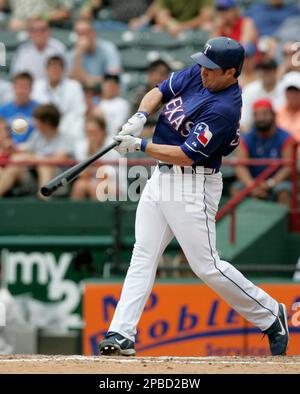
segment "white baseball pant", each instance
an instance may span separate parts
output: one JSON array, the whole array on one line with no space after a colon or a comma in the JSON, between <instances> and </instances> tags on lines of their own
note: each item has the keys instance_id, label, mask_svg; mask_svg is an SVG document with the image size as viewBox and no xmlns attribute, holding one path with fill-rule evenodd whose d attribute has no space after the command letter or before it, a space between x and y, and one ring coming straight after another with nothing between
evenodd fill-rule
<instances>
[{"instance_id":1,"label":"white baseball pant","mask_svg":"<svg viewBox=\"0 0 300 394\"><path fill-rule=\"evenodd\" d=\"M117 332L134 341L136 333L136 328L154 283L158 263L166 247L175 235L194 273L225 300L240 314L263 331L270 327L278 314L278 303L264 291L245 278L240 272L227 262L220 259L216 249L216 240L215 217L222 192L222 176L220 172L212 175L196 174L178 174L162 173L157 167L146 185L139 202L136 214L135 234L136 240L130 265L126 276L121 295L109 331ZM170 186L173 190L173 196L170 200Z\"/></svg>"}]
</instances>

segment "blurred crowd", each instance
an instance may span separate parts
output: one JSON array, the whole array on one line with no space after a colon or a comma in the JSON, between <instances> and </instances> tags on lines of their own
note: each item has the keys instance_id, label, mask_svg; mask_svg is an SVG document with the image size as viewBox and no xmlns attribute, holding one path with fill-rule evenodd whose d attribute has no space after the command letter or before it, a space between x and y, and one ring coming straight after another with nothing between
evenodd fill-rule
<instances>
[{"instance_id":1,"label":"blurred crowd","mask_svg":"<svg viewBox=\"0 0 300 394\"><path fill-rule=\"evenodd\" d=\"M241 144L236 153L239 158L291 158L294 141L300 142L300 44L297 40L300 35L300 2L279 0L250 1L218 0L190 0L187 7L185 0L133 0L126 2L115 0L0 0L1 30L26 33L27 39L21 43L15 52L10 66L10 82L0 77L0 197L38 194L38 188L62 170L48 163L52 160L76 159L82 160L106 145L131 115L137 111L141 99L146 92L168 77L169 73L174 70L174 65L163 57L150 62L144 80L128 91L124 83L124 70L118 47L112 42L101 37L100 31L130 31L166 32L173 39L180 40L183 33L190 31L205 31L209 37L224 35L240 41L245 46L246 58L244 68L239 81L243 92L243 107L241 119ZM289 204L291 188L289 166L284 166L252 192L253 197L274 199L283 204ZM72 199L96 198L96 182L94 169L82 174L68 193ZM252 184L265 167L241 166L236 169L237 180L232 186L231 192L234 196L241 189ZM74 45L69 51L62 42L52 36L52 30L56 27L72 30ZM33 168L15 164L3 165L3 159L21 160L47 159L47 163L41 163ZM20 117L25 118L29 124L28 132L17 135L11 128L13 120ZM143 136L150 139L159 114L150 117ZM109 160L118 159L118 153L110 152Z\"/></svg>"}]
</instances>

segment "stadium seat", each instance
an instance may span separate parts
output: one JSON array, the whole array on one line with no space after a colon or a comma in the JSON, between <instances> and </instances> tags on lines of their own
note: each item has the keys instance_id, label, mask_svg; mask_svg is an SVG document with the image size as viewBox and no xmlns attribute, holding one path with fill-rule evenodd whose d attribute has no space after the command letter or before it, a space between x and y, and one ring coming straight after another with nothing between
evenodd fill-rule
<instances>
[{"instance_id":1,"label":"stadium seat","mask_svg":"<svg viewBox=\"0 0 300 394\"><path fill-rule=\"evenodd\" d=\"M174 67L172 68L178 69L194 64L193 60L191 59L191 55L195 52L194 48L188 47L184 47L186 48L182 48L168 52L169 56L173 58L173 63Z\"/></svg>"},{"instance_id":2,"label":"stadium seat","mask_svg":"<svg viewBox=\"0 0 300 394\"><path fill-rule=\"evenodd\" d=\"M9 81L10 79L10 75L7 69L8 68L5 68L1 67L0 76L0 80L4 80Z\"/></svg>"},{"instance_id":3,"label":"stadium seat","mask_svg":"<svg viewBox=\"0 0 300 394\"><path fill-rule=\"evenodd\" d=\"M129 31L116 31L102 30L98 30L96 33L98 38L112 42L119 48L121 49L123 48L127 48L133 46L133 42L135 41L135 36L133 32Z\"/></svg>"},{"instance_id":4,"label":"stadium seat","mask_svg":"<svg viewBox=\"0 0 300 394\"><path fill-rule=\"evenodd\" d=\"M193 52L200 51L206 42L210 35L206 32L201 30L189 30L191 31L186 31L180 34L178 38L178 39L181 43L181 47L182 46L186 48L187 46L193 48Z\"/></svg>"},{"instance_id":5,"label":"stadium seat","mask_svg":"<svg viewBox=\"0 0 300 394\"><path fill-rule=\"evenodd\" d=\"M143 84L146 82L146 77L144 72L124 72L122 76L122 81L124 84L126 88L126 91L129 91L133 89L138 86L138 85Z\"/></svg>"},{"instance_id":6,"label":"stadium seat","mask_svg":"<svg viewBox=\"0 0 300 394\"><path fill-rule=\"evenodd\" d=\"M7 75L8 78L7 79L9 78L9 74L10 68L12 61L14 54L15 56L15 51L13 50L8 50L7 48L5 55L5 61L6 65L5 66L1 66L1 74L5 75L3 76Z\"/></svg>"},{"instance_id":7,"label":"stadium seat","mask_svg":"<svg viewBox=\"0 0 300 394\"><path fill-rule=\"evenodd\" d=\"M0 34L1 40L1 42L5 44L6 50L14 50L19 46L21 42L25 41L27 37L27 33L25 32L14 32L6 30L2 30Z\"/></svg>"},{"instance_id":8,"label":"stadium seat","mask_svg":"<svg viewBox=\"0 0 300 394\"><path fill-rule=\"evenodd\" d=\"M142 48L150 48L157 49L166 48L170 49L175 48L182 46L181 42L174 38L169 35L168 33L164 32L137 32L139 33L135 33L135 41L136 45Z\"/></svg>"},{"instance_id":9,"label":"stadium seat","mask_svg":"<svg viewBox=\"0 0 300 394\"><path fill-rule=\"evenodd\" d=\"M51 31L51 33L52 37L53 37L60 41L68 48L70 48L73 44L75 40L75 36L72 30L62 29L57 28L53 28Z\"/></svg>"},{"instance_id":10,"label":"stadium seat","mask_svg":"<svg viewBox=\"0 0 300 394\"><path fill-rule=\"evenodd\" d=\"M129 48L131 49L125 49L121 51L121 57L122 65L125 71L128 70L137 70L143 71L141 70L146 70L149 64L149 60L147 58L148 51L143 50L134 48Z\"/></svg>"}]
</instances>

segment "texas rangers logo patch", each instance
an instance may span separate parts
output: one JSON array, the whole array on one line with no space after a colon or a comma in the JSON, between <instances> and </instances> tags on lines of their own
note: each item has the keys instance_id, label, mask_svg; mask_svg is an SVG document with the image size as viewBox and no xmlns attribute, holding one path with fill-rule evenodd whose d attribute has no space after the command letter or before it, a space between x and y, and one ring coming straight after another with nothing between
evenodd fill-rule
<instances>
[{"instance_id":1,"label":"texas rangers logo patch","mask_svg":"<svg viewBox=\"0 0 300 394\"><path fill-rule=\"evenodd\" d=\"M209 127L206 123L202 122L197 125L195 131L194 129L194 134L198 135L197 136L197 140L205 147L207 146L213 135L209 128Z\"/></svg>"}]
</instances>

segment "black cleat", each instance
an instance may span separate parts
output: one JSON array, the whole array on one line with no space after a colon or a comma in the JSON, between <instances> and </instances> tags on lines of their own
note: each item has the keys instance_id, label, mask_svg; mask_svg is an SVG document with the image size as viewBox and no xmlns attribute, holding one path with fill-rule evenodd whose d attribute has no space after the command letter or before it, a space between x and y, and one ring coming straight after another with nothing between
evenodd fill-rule
<instances>
[{"instance_id":1,"label":"black cleat","mask_svg":"<svg viewBox=\"0 0 300 394\"><path fill-rule=\"evenodd\" d=\"M270 327L270 328L263 332L268 336L271 353L273 356L282 355L286 355L287 347L288 347L289 335L287 317L287 312L286 308L284 304L279 304L279 309L278 316L275 321Z\"/></svg>"},{"instance_id":2,"label":"black cleat","mask_svg":"<svg viewBox=\"0 0 300 394\"><path fill-rule=\"evenodd\" d=\"M135 356L136 352L134 348L134 342L115 332L108 332L103 340L99 344L99 351L100 355L109 356Z\"/></svg>"}]
</instances>

